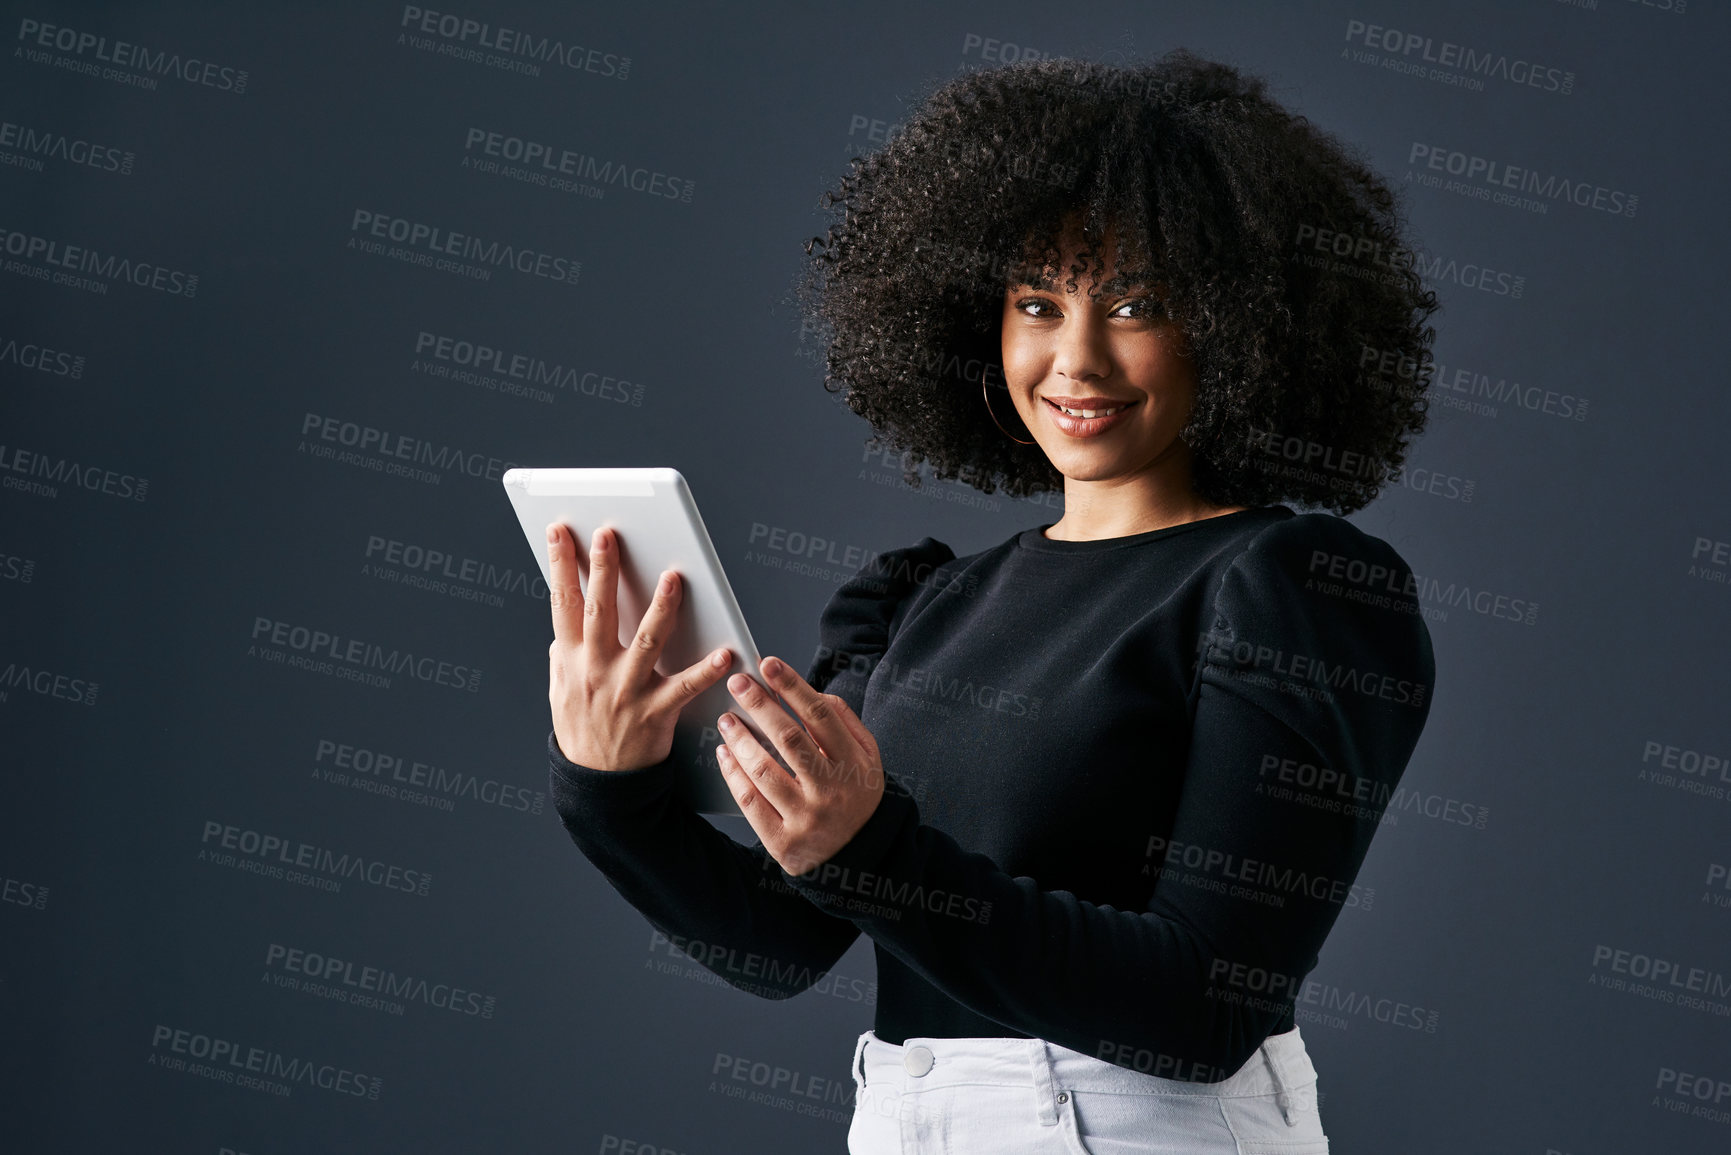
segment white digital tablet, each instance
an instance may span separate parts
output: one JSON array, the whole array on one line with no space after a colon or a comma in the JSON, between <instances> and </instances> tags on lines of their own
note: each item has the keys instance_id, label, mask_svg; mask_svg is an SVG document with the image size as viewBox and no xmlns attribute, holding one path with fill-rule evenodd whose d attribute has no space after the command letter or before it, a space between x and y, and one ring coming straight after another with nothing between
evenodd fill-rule
<instances>
[{"instance_id":1,"label":"white digital tablet","mask_svg":"<svg viewBox=\"0 0 1731 1155\"><path fill-rule=\"evenodd\" d=\"M546 525L557 522L569 527L575 539L581 586L587 597L591 534L600 525L614 529L620 557L617 610L620 644L632 643L661 572L670 568L680 573L682 594L675 625L655 666L657 672L667 677L695 663L716 648L725 647L735 656L726 676L742 671L761 684L758 652L684 477L674 468L515 468L505 471L502 482L545 579L553 585L545 541ZM741 815L718 767L714 751L722 739L715 723L722 712L733 711L779 763L774 745L726 689L725 677L685 706L676 724L672 755L681 769L679 790L698 812Z\"/></svg>"}]
</instances>

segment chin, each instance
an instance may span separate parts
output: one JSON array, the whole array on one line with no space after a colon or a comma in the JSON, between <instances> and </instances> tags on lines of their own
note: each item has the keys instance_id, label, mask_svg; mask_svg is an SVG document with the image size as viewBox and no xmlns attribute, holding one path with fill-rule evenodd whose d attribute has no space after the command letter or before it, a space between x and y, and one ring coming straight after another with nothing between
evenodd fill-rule
<instances>
[{"instance_id":1,"label":"chin","mask_svg":"<svg viewBox=\"0 0 1731 1155\"><path fill-rule=\"evenodd\" d=\"M1060 473L1067 478L1078 481L1092 481L1107 480L1129 471L1132 467L1118 454L1106 454L1073 450L1058 457L1048 456Z\"/></svg>"},{"instance_id":2,"label":"chin","mask_svg":"<svg viewBox=\"0 0 1731 1155\"><path fill-rule=\"evenodd\" d=\"M1060 473L1069 478L1080 481L1105 480L1144 468L1161 456L1162 450L1143 445L1105 447L1068 444L1058 447L1056 454L1048 450L1047 457Z\"/></svg>"}]
</instances>

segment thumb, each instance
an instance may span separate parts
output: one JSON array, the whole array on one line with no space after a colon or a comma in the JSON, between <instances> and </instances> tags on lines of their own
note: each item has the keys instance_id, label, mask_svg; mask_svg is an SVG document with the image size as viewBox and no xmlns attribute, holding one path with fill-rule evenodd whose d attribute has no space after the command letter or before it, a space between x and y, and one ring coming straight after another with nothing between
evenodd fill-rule
<instances>
[{"instance_id":1,"label":"thumb","mask_svg":"<svg viewBox=\"0 0 1731 1155\"><path fill-rule=\"evenodd\" d=\"M697 662L668 677L662 688L669 711L677 713L688 703L723 679L733 664L731 651L722 648L705 656ZM718 664L715 660L718 654L722 659Z\"/></svg>"}]
</instances>

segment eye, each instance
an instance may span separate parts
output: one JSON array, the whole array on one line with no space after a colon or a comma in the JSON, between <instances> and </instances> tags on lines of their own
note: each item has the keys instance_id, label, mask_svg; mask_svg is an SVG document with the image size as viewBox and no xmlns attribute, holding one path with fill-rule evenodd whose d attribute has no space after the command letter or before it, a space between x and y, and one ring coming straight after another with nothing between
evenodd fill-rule
<instances>
[{"instance_id":1,"label":"eye","mask_svg":"<svg viewBox=\"0 0 1731 1155\"><path fill-rule=\"evenodd\" d=\"M1113 316L1126 316L1126 310L1134 310L1128 316L1133 319L1144 319L1162 316L1166 310L1158 298L1151 296L1140 296L1125 302L1113 311Z\"/></svg>"},{"instance_id":2,"label":"eye","mask_svg":"<svg viewBox=\"0 0 1731 1155\"><path fill-rule=\"evenodd\" d=\"M1057 308L1052 302L1045 298L1039 297L1026 297L1015 302L1014 309L1031 317L1045 318L1059 315Z\"/></svg>"}]
</instances>

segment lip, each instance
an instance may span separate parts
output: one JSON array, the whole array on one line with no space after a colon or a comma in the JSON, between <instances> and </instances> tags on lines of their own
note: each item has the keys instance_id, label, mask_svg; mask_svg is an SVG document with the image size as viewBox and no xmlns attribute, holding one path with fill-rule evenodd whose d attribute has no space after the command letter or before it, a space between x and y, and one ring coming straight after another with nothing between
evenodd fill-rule
<instances>
[{"instance_id":1,"label":"lip","mask_svg":"<svg viewBox=\"0 0 1731 1155\"><path fill-rule=\"evenodd\" d=\"M1126 419L1140 400L1123 400L1106 398L1043 397L1044 409L1056 427L1067 434L1078 437L1092 437L1104 433ZM1122 406L1119 412L1108 416L1089 418L1073 417L1062 412L1059 405L1071 408L1107 408Z\"/></svg>"}]
</instances>

